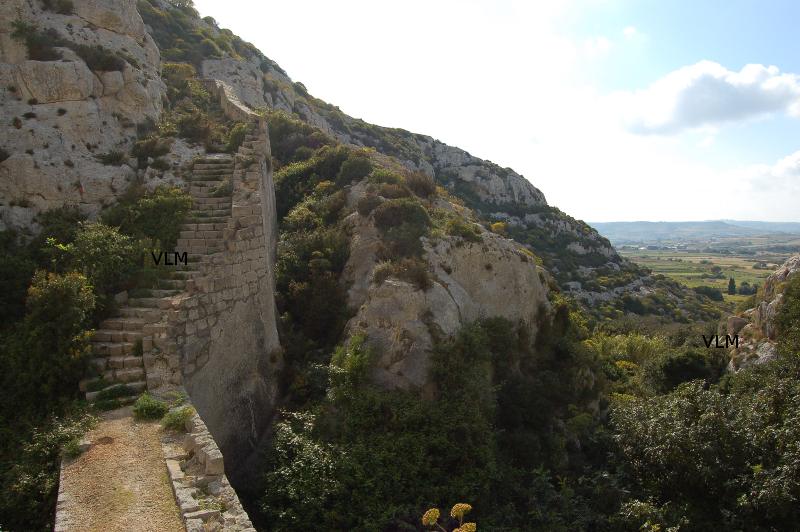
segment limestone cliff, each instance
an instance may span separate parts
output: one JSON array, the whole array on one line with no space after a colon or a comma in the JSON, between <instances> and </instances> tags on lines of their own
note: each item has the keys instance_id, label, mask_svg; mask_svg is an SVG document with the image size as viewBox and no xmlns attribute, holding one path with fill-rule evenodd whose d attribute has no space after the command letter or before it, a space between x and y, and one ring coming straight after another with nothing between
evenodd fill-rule
<instances>
[{"instance_id":1,"label":"limestone cliff","mask_svg":"<svg viewBox=\"0 0 800 532\"><path fill-rule=\"evenodd\" d=\"M87 0L74 2L72 10L60 13L44 9L41 2L29 0L8 0L0 3L0 106L3 110L3 126L0 130L0 227L31 228L36 213L66 203L77 205L87 214L93 214L123 191L136 171L127 161L119 161L116 165L104 164L97 159L114 152L126 153L137 133L137 125L159 118L165 87L160 78L160 52L145 28L134 0Z\"/></svg>"},{"instance_id":2,"label":"limestone cliff","mask_svg":"<svg viewBox=\"0 0 800 532\"><path fill-rule=\"evenodd\" d=\"M347 335L365 334L367 345L373 348L378 357L372 372L373 381L387 388L424 388L430 384L428 374L430 356L436 340L454 335L465 325L480 319L502 317L525 327L535 339L538 322L549 310L544 273L538 269L533 257L513 241L487 231L478 224L472 223L478 237L468 240L460 236L440 235L424 239L424 259L431 278L429 287L422 288L409 281L392 276L384 280L378 278L380 238L372 217L355 212L347 218L352 237L350 259L345 267L344 280L349 284L348 305L357 311L347 326ZM472 216L468 209L460 208L439 197L435 208L459 209L459 215L468 219ZM363 183L351 189L351 203L363 190Z\"/></svg>"},{"instance_id":3,"label":"limestone cliff","mask_svg":"<svg viewBox=\"0 0 800 532\"><path fill-rule=\"evenodd\" d=\"M740 338L740 347L731 349L731 360L728 369L734 371L772 360L779 354L776 345L776 329L774 319L783 299L786 282L800 272L800 255L794 255L788 259L773 273L768 277L758 295L755 306L738 315L728 317L723 326L725 334L732 335L738 334Z\"/></svg>"}]
</instances>

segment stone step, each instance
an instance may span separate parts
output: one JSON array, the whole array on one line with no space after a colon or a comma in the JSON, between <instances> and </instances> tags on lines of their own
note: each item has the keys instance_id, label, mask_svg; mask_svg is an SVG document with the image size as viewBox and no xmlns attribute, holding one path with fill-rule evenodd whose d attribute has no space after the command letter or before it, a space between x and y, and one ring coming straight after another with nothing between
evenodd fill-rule
<instances>
[{"instance_id":1,"label":"stone step","mask_svg":"<svg viewBox=\"0 0 800 532\"><path fill-rule=\"evenodd\" d=\"M143 297L139 298L129 298L129 305L136 307L143 307L153 309L161 309L169 307L169 303L162 301L162 299L158 297Z\"/></svg>"},{"instance_id":2,"label":"stone step","mask_svg":"<svg viewBox=\"0 0 800 532\"><path fill-rule=\"evenodd\" d=\"M195 217L191 217L187 218L190 224L207 224L211 223L216 224L226 225L228 220L228 216L199 216Z\"/></svg>"},{"instance_id":3,"label":"stone step","mask_svg":"<svg viewBox=\"0 0 800 532\"><path fill-rule=\"evenodd\" d=\"M208 253L192 253L188 255L188 261L190 264L203 263L210 254Z\"/></svg>"},{"instance_id":4,"label":"stone step","mask_svg":"<svg viewBox=\"0 0 800 532\"><path fill-rule=\"evenodd\" d=\"M207 205L211 205L215 206L222 205L230 205L231 200L230 196L221 196L217 197L194 198L194 207L196 208L200 206Z\"/></svg>"},{"instance_id":5,"label":"stone step","mask_svg":"<svg viewBox=\"0 0 800 532\"><path fill-rule=\"evenodd\" d=\"M96 357L107 357L132 355L134 351L134 343L130 342L97 342L93 341L91 344L91 348L92 354Z\"/></svg>"},{"instance_id":6,"label":"stone step","mask_svg":"<svg viewBox=\"0 0 800 532\"><path fill-rule=\"evenodd\" d=\"M233 169L226 169L222 170L193 170L191 175L194 179L201 180L213 181L219 178L228 178L233 174Z\"/></svg>"},{"instance_id":7,"label":"stone step","mask_svg":"<svg viewBox=\"0 0 800 532\"><path fill-rule=\"evenodd\" d=\"M184 239L220 239L223 235L223 231L219 230L181 230L179 238Z\"/></svg>"},{"instance_id":8,"label":"stone step","mask_svg":"<svg viewBox=\"0 0 800 532\"><path fill-rule=\"evenodd\" d=\"M200 231L221 231L227 229L227 223L204 223L184 223L182 226L182 231L189 231L193 232Z\"/></svg>"},{"instance_id":9,"label":"stone step","mask_svg":"<svg viewBox=\"0 0 800 532\"><path fill-rule=\"evenodd\" d=\"M215 191L216 187L212 186L205 187L201 187L189 186L189 192L195 202L200 199L209 198L231 198L230 194L219 196L217 196ZM224 181L221 181L220 184L224 183Z\"/></svg>"},{"instance_id":10,"label":"stone step","mask_svg":"<svg viewBox=\"0 0 800 532\"><path fill-rule=\"evenodd\" d=\"M124 318L132 318L141 319L144 323L149 323L160 320L162 316L161 311L155 308L130 306L120 307L117 312Z\"/></svg>"},{"instance_id":11,"label":"stone step","mask_svg":"<svg viewBox=\"0 0 800 532\"><path fill-rule=\"evenodd\" d=\"M135 342L143 337L141 331L132 331L109 329L99 329L93 332L92 341L94 342L107 343L122 343Z\"/></svg>"},{"instance_id":12,"label":"stone step","mask_svg":"<svg viewBox=\"0 0 800 532\"><path fill-rule=\"evenodd\" d=\"M219 186L227 177L223 178L217 179L205 179L193 180L195 179L190 180L191 185L189 186L194 187L213 188Z\"/></svg>"},{"instance_id":13,"label":"stone step","mask_svg":"<svg viewBox=\"0 0 800 532\"><path fill-rule=\"evenodd\" d=\"M124 404L128 404L135 401L141 393L146 390L146 383L143 379L139 381L105 381L108 385L101 389L94 391L86 391L86 400L91 402L97 401L102 392L112 392L114 388L125 386L125 392L121 392L113 394L113 398ZM95 379L94 382L98 381L100 379ZM129 391L131 394L124 393Z\"/></svg>"},{"instance_id":14,"label":"stone step","mask_svg":"<svg viewBox=\"0 0 800 532\"><path fill-rule=\"evenodd\" d=\"M143 357L137 356L114 356L110 357L102 357L92 358L90 362L101 373L111 369L120 369L144 367Z\"/></svg>"},{"instance_id":15,"label":"stone step","mask_svg":"<svg viewBox=\"0 0 800 532\"><path fill-rule=\"evenodd\" d=\"M228 168L233 166L233 157L229 157L224 159L213 159L215 160L201 159L195 160L192 169L209 169Z\"/></svg>"},{"instance_id":16,"label":"stone step","mask_svg":"<svg viewBox=\"0 0 800 532\"><path fill-rule=\"evenodd\" d=\"M201 275L201 272L196 270L180 270L173 272L177 277L181 279L187 280L195 278ZM187 257L188 259L188 254Z\"/></svg>"},{"instance_id":17,"label":"stone step","mask_svg":"<svg viewBox=\"0 0 800 532\"><path fill-rule=\"evenodd\" d=\"M158 281L159 287L169 290L178 290L183 291L186 285L186 281L180 277L175 279L161 279Z\"/></svg>"},{"instance_id":18,"label":"stone step","mask_svg":"<svg viewBox=\"0 0 800 532\"><path fill-rule=\"evenodd\" d=\"M100 329L124 330L129 331L140 331L145 322L145 321L137 316L131 317L119 317L107 319L100 323Z\"/></svg>"},{"instance_id":19,"label":"stone step","mask_svg":"<svg viewBox=\"0 0 800 532\"><path fill-rule=\"evenodd\" d=\"M209 206L205 207L201 206L201 208L191 210L190 216L192 220L200 218L222 218L227 217L231 215L231 208L224 209L214 208L216 206Z\"/></svg>"}]
</instances>

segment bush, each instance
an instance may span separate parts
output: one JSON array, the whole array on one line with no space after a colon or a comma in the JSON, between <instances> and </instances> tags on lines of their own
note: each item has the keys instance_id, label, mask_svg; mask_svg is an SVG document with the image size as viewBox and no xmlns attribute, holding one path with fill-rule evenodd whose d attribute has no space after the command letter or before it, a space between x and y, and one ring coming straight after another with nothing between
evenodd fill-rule
<instances>
[{"instance_id":1,"label":"bush","mask_svg":"<svg viewBox=\"0 0 800 532\"><path fill-rule=\"evenodd\" d=\"M406 281L414 285L419 289L425 291L432 287L432 282L427 263L419 258L413 257L403 259L398 262L383 262L377 265L374 272L373 281L377 284L381 284L389 277L393 276L401 280Z\"/></svg>"},{"instance_id":2,"label":"bush","mask_svg":"<svg viewBox=\"0 0 800 532\"><path fill-rule=\"evenodd\" d=\"M368 175L372 169L372 164L368 157L364 155L355 153L342 163L339 173L336 178L336 183L341 186L350 184L354 181L362 179Z\"/></svg>"},{"instance_id":3,"label":"bush","mask_svg":"<svg viewBox=\"0 0 800 532\"><path fill-rule=\"evenodd\" d=\"M24 43L27 49L29 59L39 61L54 61L62 59L62 54L53 47L63 45L63 39L52 29L45 32L40 32L36 26L21 20L17 20L12 23L13 30L12 35L14 39Z\"/></svg>"},{"instance_id":4,"label":"bush","mask_svg":"<svg viewBox=\"0 0 800 532\"><path fill-rule=\"evenodd\" d=\"M231 153L235 153L243 143L250 129L248 124L244 123L238 123L232 127L228 135L226 146L226 150Z\"/></svg>"},{"instance_id":5,"label":"bush","mask_svg":"<svg viewBox=\"0 0 800 532\"><path fill-rule=\"evenodd\" d=\"M168 139L157 137L150 137L145 139L137 141L134 145L132 151L132 155L138 159L140 166L144 166L149 158L155 159L169 153L171 149L172 139Z\"/></svg>"},{"instance_id":6,"label":"bush","mask_svg":"<svg viewBox=\"0 0 800 532\"><path fill-rule=\"evenodd\" d=\"M116 151L112 151L107 153L99 155L95 157L98 161L105 165L119 166L125 163L127 159L127 155L122 152Z\"/></svg>"},{"instance_id":7,"label":"bush","mask_svg":"<svg viewBox=\"0 0 800 532\"><path fill-rule=\"evenodd\" d=\"M177 187L160 186L151 193L144 193L141 188L133 187L121 198L117 204L104 211L101 216L102 221L107 224L118 227L121 232L136 238L143 238L151 240L159 244L162 250L169 250L174 249L184 220L190 211L192 203L191 196Z\"/></svg>"},{"instance_id":8,"label":"bush","mask_svg":"<svg viewBox=\"0 0 800 532\"><path fill-rule=\"evenodd\" d=\"M405 177L405 183L413 193L422 198L428 198L436 193L436 185L433 179L428 175L422 172L413 172Z\"/></svg>"},{"instance_id":9,"label":"bush","mask_svg":"<svg viewBox=\"0 0 800 532\"><path fill-rule=\"evenodd\" d=\"M134 418L138 420L157 420L162 418L168 412L169 408L166 402L160 400L152 396L148 393L144 393L134 404L133 409Z\"/></svg>"},{"instance_id":10,"label":"bush","mask_svg":"<svg viewBox=\"0 0 800 532\"><path fill-rule=\"evenodd\" d=\"M480 232L475 224L467 222L460 218L451 218L447 223L445 227L447 234L460 237L469 242L480 242L481 240Z\"/></svg>"},{"instance_id":11,"label":"bush","mask_svg":"<svg viewBox=\"0 0 800 532\"><path fill-rule=\"evenodd\" d=\"M0 317L1 329L21 318L24 312L24 303L28 285L34 272L36 265L27 248L20 244L16 233L9 231L2 231L0 235Z\"/></svg>"},{"instance_id":12,"label":"bush","mask_svg":"<svg viewBox=\"0 0 800 532\"><path fill-rule=\"evenodd\" d=\"M708 383L716 382L721 375L726 363L725 357L711 350L688 349L680 352L662 354L648 360L643 367L643 381L654 393L665 393L672 390L682 383L697 379L701 379Z\"/></svg>"},{"instance_id":13,"label":"bush","mask_svg":"<svg viewBox=\"0 0 800 532\"><path fill-rule=\"evenodd\" d=\"M692 289L698 294L703 295L715 301L723 301L724 299L722 292L718 289L713 287L707 286L699 286Z\"/></svg>"},{"instance_id":14,"label":"bush","mask_svg":"<svg viewBox=\"0 0 800 532\"><path fill-rule=\"evenodd\" d=\"M58 13L58 14L69 15L74 13L74 6L72 0L42 0L42 2L44 9Z\"/></svg>"},{"instance_id":15,"label":"bush","mask_svg":"<svg viewBox=\"0 0 800 532\"><path fill-rule=\"evenodd\" d=\"M80 226L73 243L59 246L66 254L68 268L81 272L89 279L97 295L108 298L123 287L124 283L136 270L141 262L140 252L134 241L114 228L100 223L84 223Z\"/></svg>"},{"instance_id":16,"label":"bush","mask_svg":"<svg viewBox=\"0 0 800 532\"><path fill-rule=\"evenodd\" d=\"M374 210L375 226L382 231L387 231L405 224L415 227L426 229L432 224L430 218L424 207L417 201L410 199L402 198L400 199L385 201Z\"/></svg>"},{"instance_id":17,"label":"bush","mask_svg":"<svg viewBox=\"0 0 800 532\"><path fill-rule=\"evenodd\" d=\"M381 198L375 195L366 195L358 199L356 206L356 210L360 215L365 217L372 213L375 208L380 205L383 201Z\"/></svg>"},{"instance_id":18,"label":"bush","mask_svg":"<svg viewBox=\"0 0 800 532\"><path fill-rule=\"evenodd\" d=\"M382 184L378 192L379 196L389 199L396 199L406 197L410 197L411 193L408 188L403 185L387 184Z\"/></svg>"},{"instance_id":19,"label":"bush","mask_svg":"<svg viewBox=\"0 0 800 532\"><path fill-rule=\"evenodd\" d=\"M400 185L404 183L403 177L398 173L383 167L378 167L371 171L368 177L369 182L373 184L383 184Z\"/></svg>"},{"instance_id":20,"label":"bush","mask_svg":"<svg viewBox=\"0 0 800 532\"><path fill-rule=\"evenodd\" d=\"M185 432L187 422L195 415L195 409L189 405L171 410L162 418L162 424L165 429L181 432Z\"/></svg>"},{"instance_id":21,"label":"bush","mask_svg":"<svg viewBox=\"0 0 800 532\"><path fill-rule=\"evenodd\" d=\"M787 355L800 356L800 274L796 274L789 281L784 293L784 297L776 315L775 322L780 351Z\"/></svg>"}]
</instances>

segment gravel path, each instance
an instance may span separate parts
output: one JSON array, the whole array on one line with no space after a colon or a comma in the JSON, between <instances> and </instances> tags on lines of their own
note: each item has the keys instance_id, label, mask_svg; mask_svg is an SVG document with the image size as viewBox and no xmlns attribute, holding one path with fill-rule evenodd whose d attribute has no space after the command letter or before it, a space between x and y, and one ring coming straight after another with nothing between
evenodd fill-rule
<instances>
[{"instance_id":1,"label":"gravel path","mask_svg":"<svg viewBox=\"0 0 800 532\"><path fill-rule=\"evenodd\" d=\"M64 504L59 511L65 513L65 530L85 532L181 532L185 529L172 493L160 441L161 429L158 423L133 421L129 407L106 414L98 426L87 434L87 439L93 443L88 451L64 467L61 480Z\"/></svg>"}]
</instances>

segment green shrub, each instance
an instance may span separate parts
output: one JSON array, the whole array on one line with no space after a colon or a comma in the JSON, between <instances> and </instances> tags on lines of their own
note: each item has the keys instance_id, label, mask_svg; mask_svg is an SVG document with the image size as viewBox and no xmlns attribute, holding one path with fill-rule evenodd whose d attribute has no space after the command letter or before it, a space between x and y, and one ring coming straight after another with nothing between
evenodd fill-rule
<instances>
[{"instance_id":1,"label":"green shrub","mask_svg":"<svg viewBox=\"0 0 800 532\"><path fill-rule=\"evenodd\" d=\"M163 158L158 158L153 161L149 166L156 170L163 171L168 171L171 167L170 162Z\"/></svg>"},{"instance_id":2,"label":"green shrub","mask_svg":"<svg viewBox=\"0 0 800 532\"><path fill-rule=\"evenodd\" d=\"M152 396L148 393L144 393L134 404L133 409L134 418L140 420L156 420L160 419L168 412L169 408L166 402L160 400Z\"/></svg>"},{"instance_id":3,"label":"green shrub","mask_svg":"<svg viewBox=\"0 0 800 532\"><path fill-rule=\"evenodd\" d=\"M476 225L468 222L460 218L451 218L447 223L445 227L447 234L460 237L469 242L480 242L481 240L480 232Z\"/></svg>"},{"instance_id":4,"label":"green shrub","mask_svg":"<svg viewBox=\"0 0 800 532\"><path fill-rule=\"evenodd\" d=\"M341 164L341 168L336 178L337 185L348 185L354 181L362 179L368 175L372 169L372 164L368 157L362 154L358 154L354 153L346 160Z\"/></svg>"},{"instance_id":5,"label":"green shrub","mask_svg":"<svg viewBox=\"0 0 800 532\"><path fill-rule=\"evenodd\" d=\"M133 240L116 229L101 223L87 223L83 222L76 234L74 242L64 245L56 244L66 255L67 268L82 272L90 281L97 295L101 297L109 297L122 288L124 284L136 270L141 261L140 251Z\"/></svg>"},{"instance_id":6,"label":"green shrub","mask_svg":"<svg viewBox=\"0 0 800 532\"><path fill-rule=\"evenodd\" d=\"M166 429L181 432L185 432L187 422L195 415L195 409L189 405L171 410L162 418L162 424Z\"/></svg>"},{"instance_id":7,"label":"green shrub","mask_svg":"<svg viewBox=\"0 0 800 532\"><path fill-rule=\"evenodd\" d=\"M715 301L722 301L724 300L722 292L718 289L713 287L707 286L698 286L693 288L694 292L698 294L703 295Z\"/></svg>"},{"instance_id":8,"label":"green shrub","mask_svg":"<svg viewBox=\"0 0 800 532\"><path fill-rule=\"evenodd\" d=\"M24 312L24 303L28 285L33 275L36 265L27 248L20 243L17 234L11 231L1 231L0 236L0 317L1 329L21 318Z\"/></svg>"},{"instance_id":9,"label":"green shrub","mask_svg":"<svg viewBox=\"0 0 800 532\"><path fill-rule=\"evenodd\" d=\"M426 234L431 224L431 220L423 206L418 202L409 198L389 200L377 206L373 212L376 227L383 233L385 248L384 252L385 258L401 258L421 255L423 250L420 238Z\"/></svg>"},{"instance_id":10,"label":"green shrub","mask_svg":"<svg viewBox=\"0 0 800 532\"><path fill-rule=\"evenodd\" d=\"M137 238L144 238L160 244L162 250L172 250L176 244L184 220L190 211L192 203L191 196L177 187L161 186L150 193L145 193L141 188L133 187L119 200L117 204L107 209L101 214L101 218L104 223L117 227L122 232Z\"/></svg>"},{"instance_id":11,"label":"green shrub","mask_svg":"<svg viewBox=\"0 0 800 532\"><path fill-rule=\"evenodd\" d=\"M56 61L62 59L61 53L54 48L63 44L63 39L52 29L42 32L34 25L21 20L17 20L12 23L13 30L12 37L26 45L29 59L39 61Z\"/></svg>"},{"instance_id":12,"label":"green shrub","mask_svg":"<svg viewBox=\"0 0 800 532\"><path fill-rule=\"evenodd\" d=\"M373 184L379 184L402 185L404 181L403 177L398 173L383 167L379 167L372 170L368 177L369 182Z\"/></svg>"},{"instance_id":13,"label":"green shrub","mask_svg":"<svg viewBox=\"0 0 800 532\"><path fill-rule=\"evenodd\" d=\"M714 350L694 349L687 350L671 353L665 353L649 359L643 366L643 382L656 393L665 393L672 390L682 383L697 379L701 379L709 383L716 382L723 372L726 361L724 356L718 356Z\"/></svg>"},{"instance_id":14,"label":"green shrub","mask_svg":"<svg viewBox=\"0 0 800 532\"><path fill-rule=\"evenodd\" d=\"M391 184L386 183L386 184L381 185L378 194L383 197L389 199L396 199L406 197L410 197L411 193L409 189L403 185L399 185Z\"/></svg>"},{"instance_id":15,"label":"green shrub","mask_svg":"<svg viewBox=\"0 0 800 532\"><path fill-rule=\"evenodd\" d=\"M127 157L125 153L118 151L112 151L107 153L98 155L95 158L104 165L108 165L119 166L125 163L127 159Z\"/></svg>"},{"instance_id":16,"label":"green shrub","mask_svg":"<svg viewBox=\"0 0 800 532\"><path fill-rule=\"evenodd\" d=\"M381 204L384 201L376 195L366 195L358 199L356 206L356 211L362 216L369 216L377 206Z\"/></svg>"},{"instance_id":17,"label":"green shrub","mask_svg":"<svg viewBox=\"0 0 800 532\"><path fill-rule=\"evenodd\" d=\"M405 177L405 182L408 187L413 193L422 198L428 198L436 193L436 185L433 179L423 172L413 172Z\"/></svg>"},{"instance_id":18,"label":"green shrub","mask_svg":"<svg viewBox=\"0 0 800 532\"><path fill-rule=\"evenodd\" d=\"M58 13L58 14L69 15L74 13L74 6L72 0L42 0L42 4L44 9Z\"/></svg>"},{"instance_id":19,"label":"green shrub","mask_svg":"<svg viewBox=\"0 0 800 532\"><path fill-rule=\"evenodd\" d=\"M775 323L780 350L787 355L800 355L800 274L795 274L788 282L782 302L779 308L775 319Z\"/></svg>"},{"instance_id":20,"label":"green shrub","mask_svg":"<svg viewBox=\"0 0 800 532\"><path fill-rule=\"evenodd\" d=\"M419 289L425 291L432 287L432 282L427 263L419 258L413 257L402 259L398 262L382 262L376 266L373 279L376 284L382 284L389 277L393 276L397 278L408 282L414 285Z\"/></svg>"},{"instance_id":21,"label":"green shrub","mask_svg":"<svg viewBox=\"0 0 800 532\"><path fill-rule=\"evenodd\" d=\"M231 153L235 153L243 143L248 133L250 128L249 124L243 123L236 123L230 130L226 144L226 150Z\"/></svg>"},{"instance_id":22,"label":"green shrub","mask_svg":"<svg viewBox=\"0 0 800 532\"><path fill-rule=\"evenodd\" d=\"M116 399L123 397L127 397L136 395L136 390L125 384L119 384L104 389L98 393L96 400L101 401Z\"/></svg>"},{"instance_id":23,"label":"green shrub","mask_svg":"<svg viewBox=\"0 0 800 532\"><path fill-rule=\"evenodd\" d=\"M37 271L27 292L25 317L19 327L2 340L0 363L4 370L3 381L4 389L12 399L2 406L12 408L5 414L23 416L25 412L43 412L65 397L74 397L78 391L78 382L85 372L89 347L89 336L86 331L96 300L85 276L75 273L62 275Z\"/></svg>"},{"instance_id":24,"label":"green shrub","mask_svg":"<svg viewBox=\"0 0 800 532\"><path fill-rule=\"evenodd\" d=\"M137 141L134 145L132 151L132 155L138 159L140 166L143 166L149 158L156 159L169 153L173 140L154 136Z\"/></svg>"}]
</instances>

